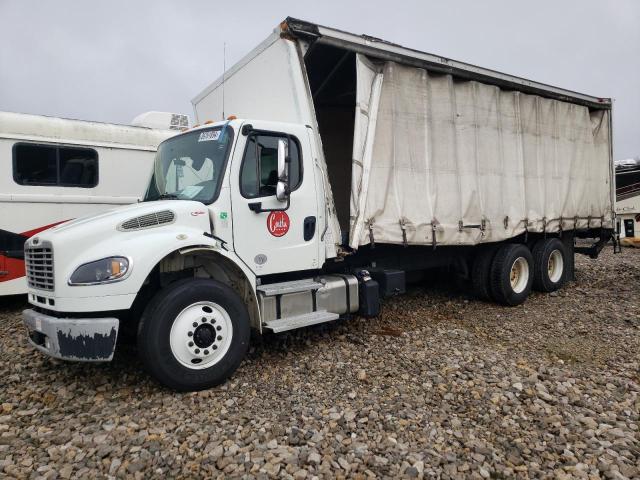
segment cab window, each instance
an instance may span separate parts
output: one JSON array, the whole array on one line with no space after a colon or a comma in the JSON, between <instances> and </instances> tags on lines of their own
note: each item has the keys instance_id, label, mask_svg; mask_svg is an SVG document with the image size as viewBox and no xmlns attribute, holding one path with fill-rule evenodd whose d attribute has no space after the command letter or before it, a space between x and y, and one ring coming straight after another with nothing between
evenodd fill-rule
<instances>
[{"instance_id":1,"label":"cab window","mask_svg":"<svg viewBox=\"0 0 640 480\"><path fill-rule=\"evenodd\" d=\"M299 186L301 179L301 166L300 149L297 141L293 138L275 134L251 134L248 138L241 169L240 182L241 194L247 198L253 198L271 196L276 194L276 188L278 180L277 173L277 150L278 142L281 138L289 142L289 153L290 161L289 168L290 186L292 191Z\"/></svg>"}]
</instances>

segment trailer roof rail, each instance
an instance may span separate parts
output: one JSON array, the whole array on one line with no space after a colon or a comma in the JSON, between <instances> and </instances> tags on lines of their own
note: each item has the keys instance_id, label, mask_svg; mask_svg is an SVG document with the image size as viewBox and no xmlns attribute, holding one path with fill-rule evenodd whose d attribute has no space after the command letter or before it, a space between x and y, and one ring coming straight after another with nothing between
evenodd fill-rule
<instances>
[{"instance_id":1,"label":"trailer roof rail","mask_svg":"<svg viewBox=\"0 0 640 480\"><path fill-rule=\"evenodd\" d=\"M593 109L611 109L612 102L610 98L592 96L530 80L425 52L409 48L369 35L359 35L290 17L279 25L283 34L312 43L324 44L360 53L376 59L392 61L436 72L448 74L461 78L492 84L506 89L523 91L523 92L557 100L583 105Z\"/></svg>"}]
</instances>

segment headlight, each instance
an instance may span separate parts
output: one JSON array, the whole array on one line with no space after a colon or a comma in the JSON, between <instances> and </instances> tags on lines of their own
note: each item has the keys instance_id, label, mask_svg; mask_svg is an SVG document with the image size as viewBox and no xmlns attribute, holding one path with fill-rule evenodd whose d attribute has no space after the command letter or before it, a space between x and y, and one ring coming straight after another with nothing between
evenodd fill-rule
<instances>
[{"instance_id":1,"label":"headlight","mask_svg":"<svg viewBox=\"0 0 640 480\"><path fill-rule=\"evenodd\" d=\"M74 271L69 280L69 285L93 285L112 282L121 280L129 273L130 265L129 260L124 257L110 257L81 265Z\"/></svg>"}]
</instances>

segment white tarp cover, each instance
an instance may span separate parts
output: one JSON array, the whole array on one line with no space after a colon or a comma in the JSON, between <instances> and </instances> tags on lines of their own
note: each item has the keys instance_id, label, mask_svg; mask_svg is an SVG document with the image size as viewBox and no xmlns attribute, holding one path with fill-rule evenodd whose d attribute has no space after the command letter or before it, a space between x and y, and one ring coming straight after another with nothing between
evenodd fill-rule
<instances>
[{"instance_id":1,"label":"white tarp cover","mask_svg":"<svg viewBox=\"0 0 640 480\"><path fill-rule=\"evenodd\" d=\"M364 211L366 206L366 198L361 189L369 184L370 162L373 146L383 76L373 64L360 54L356 55L356 76L357 80L356 97L356 109L354 121L354 131L352 163L352 177L350 211L350 238L360 238L363 222L354 223L354 212ZM367 166L364 170L365 157Z\"/></svg>"},{"instance_id":2,"label":"white tarp cover","mask_svg":"<svg viewBox=\"0 0 640 480\"><path fill-rule=\"evenodd\" d=\"M350 246L354 248L373 242L400 244L432 244L434 232L437 245L466 245L503 240L526 232L552 232L591 227L612 227L612 211L609 114L607 110L589 111L586 107L512 91L474 81L465 81L392 62L377 66L358 54L357 61L358 86L352 176Z\"/></svg>"}]
</instances>

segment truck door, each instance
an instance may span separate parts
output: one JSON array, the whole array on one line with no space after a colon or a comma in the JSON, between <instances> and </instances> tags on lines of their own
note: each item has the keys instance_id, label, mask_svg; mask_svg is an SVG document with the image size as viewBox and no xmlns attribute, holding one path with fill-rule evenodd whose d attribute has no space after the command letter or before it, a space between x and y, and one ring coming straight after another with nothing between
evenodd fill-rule
<instances>
[{"instance_id":1,"label":"truck door","mask_svg":"<svg viewBox=\"0 0 640 480\"><path fill-rule=\"evenodd\" d=\"M318 261L318 211L312 155L305 127L288 126L286 132L271 128L261 128L259 122L252 122L252 129L241 134L234 154L231 175L233 241L235 252L256 275L262 275L319 268ZM288 142L290 191L289 206L276 198L278 141L282 139Z\"/></svg>"}]
</instances>

